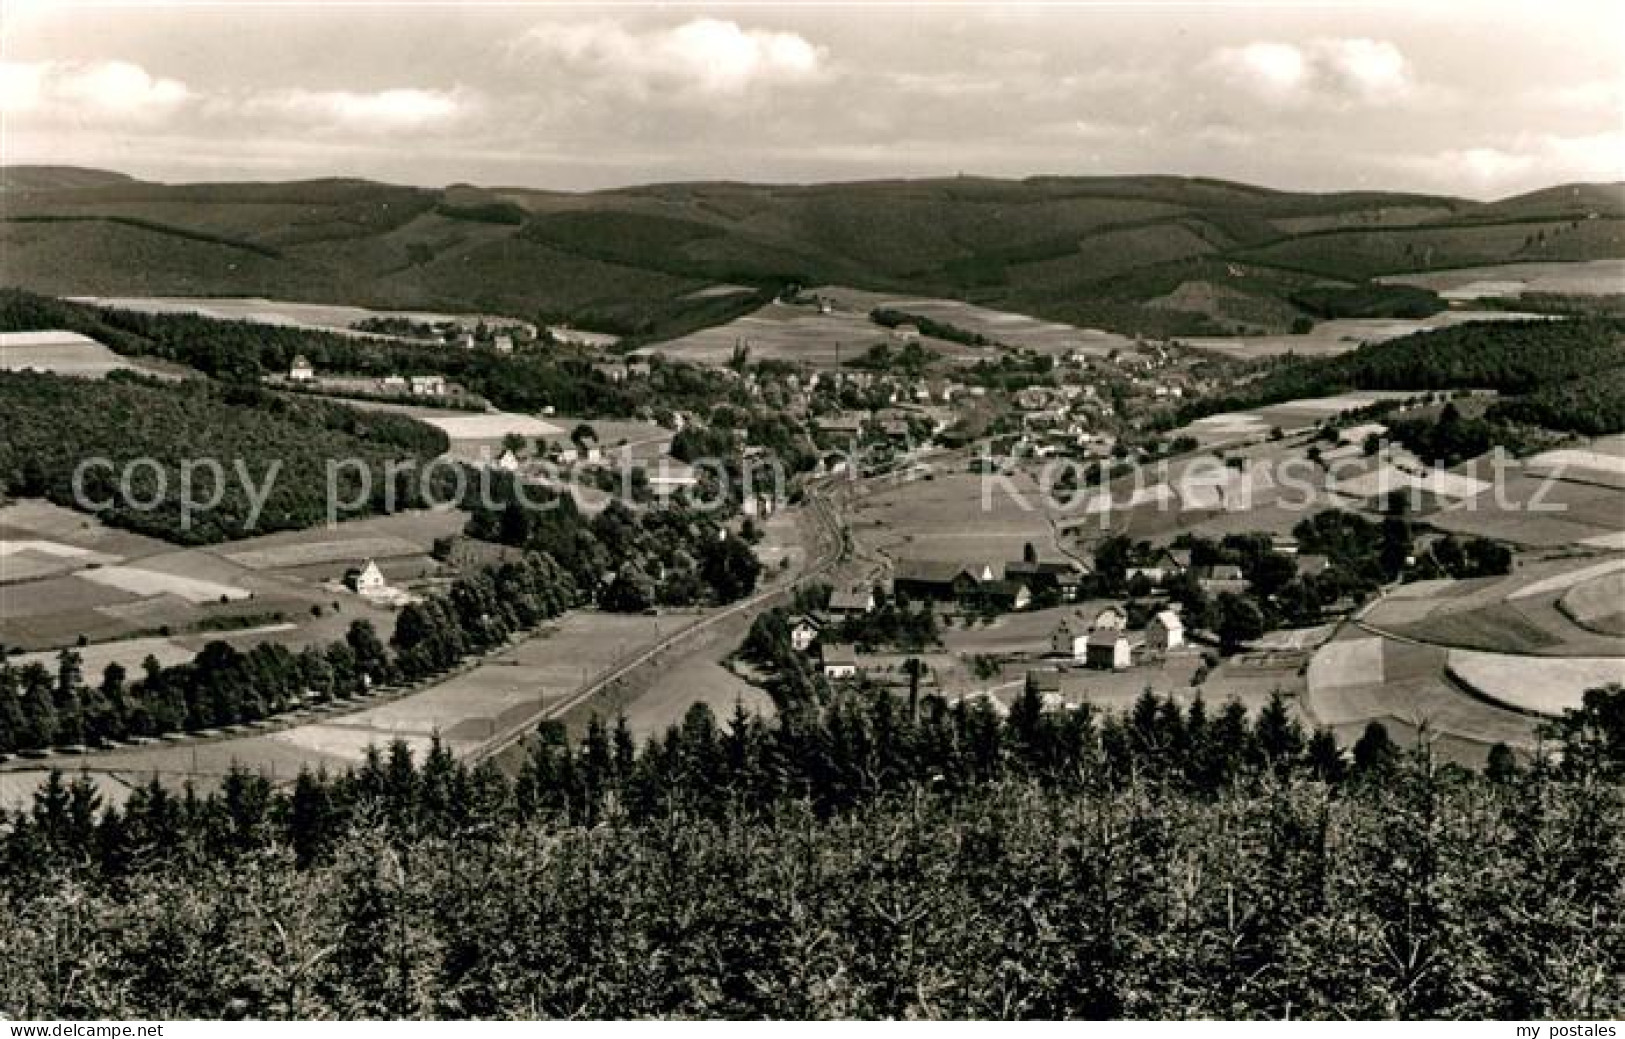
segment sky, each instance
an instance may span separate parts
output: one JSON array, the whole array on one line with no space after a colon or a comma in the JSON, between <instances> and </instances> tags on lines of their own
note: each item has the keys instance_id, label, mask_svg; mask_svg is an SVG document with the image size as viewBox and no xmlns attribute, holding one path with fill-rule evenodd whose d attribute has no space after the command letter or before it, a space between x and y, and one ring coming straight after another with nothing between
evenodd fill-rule
<instances>
[{"instance_id":1,"label":"sky","mask_svg":"<svg viewBox=\"0 0 1625 1039\"><path fill-rule=\"evenodd\" d=\"M1362 3L829 4L255 3L81 4L0 0L0 161L95 166L167 182L361 176L397 183L511 185L571 191L677 180L812 182L967 174L1006 177L1154 173L1210 176L1297 190L1394 189L1493 198L1573 180L1625 180L1625 2L1600 0Z\"/></svg>"}]
</instances>

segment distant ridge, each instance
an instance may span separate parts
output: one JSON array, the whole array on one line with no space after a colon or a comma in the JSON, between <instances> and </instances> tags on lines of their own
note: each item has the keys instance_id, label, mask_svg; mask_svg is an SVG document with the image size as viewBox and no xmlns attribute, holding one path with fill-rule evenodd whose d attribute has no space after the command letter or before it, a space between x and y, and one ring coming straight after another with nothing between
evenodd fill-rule
<instances>
[{"instance_id":1,"label":"distant ridge","mask_svg":"<svg viewBox=\"0 0 1625 1039\"><path fill-rule=\"evenodd\" d=\"M647 185L581 193L459 184L436 190L339 177L283 182L156 184L109 171L53 166L0 167L0 239L7 283L51 294L257 296L391 308L476 311L571 323L648 341L735 317L761 302L758 294L694 295L711 284L743 285L771 295L788 285L842 284L875 291L960 299L1082 326L1156 335L1283 332L1301 320L1425 308L1429 300L1371 283L1382 275L1499 264L1625 257L1625 184L1568 184L1489 203L1406 191L1291 192L1206 178L1166 176L899 179L802 185L702 182Z\"/></svg>"},{"instance_id":2,"label":"distant ridge","mask_svg":"<svg viewBox=\"0 0 1625 1039\"><path fill-rule=\"evenodd\" d=\"M86 167L29 165L0 166L0 191L32 191L69 190L118 184L139 183L134 178L122 173Z\"/></svg>"}]
</instances>

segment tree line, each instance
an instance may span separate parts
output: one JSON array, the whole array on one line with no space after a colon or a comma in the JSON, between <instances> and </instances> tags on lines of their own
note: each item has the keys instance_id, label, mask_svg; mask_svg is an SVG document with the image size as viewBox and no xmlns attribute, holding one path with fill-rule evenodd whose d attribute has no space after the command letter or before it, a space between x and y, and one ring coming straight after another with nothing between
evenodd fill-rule
<instances>
[{"instance_id":1,"label":"tree line","mask_svg":"<svg viewBox=\"0 0 1625 1039\"><path fill-rule=\"evenodd\" d=\"M1347 760L1298 728L1278 702L1257 716L1146 697L1125 717L1046 711L1030 691L1002 719L986 707L849 698L767 722L739 711L722 727L704 706L640 749L625 728L594 722L577 745L546 725L511 781L490 764L470 769L437 743L419 760L400 743L333 778L307 772L285 788L235 769L209 794L145 783L119 808L105 806L89 782L52 775L0 835L0 933L9 949L0 1005L18 1017L151 1017L1244 1018L1609 1018L1625 1012L1625 711L1625 689L1595 690L1549 734L1553 750L1522 761L1500 751L1483 774L1440 763L1424 742L1402 751L1375 726Z\"/></svg>"},{"instance_id":2,"label":"tree line","mask_svg":"<svg viewBox=\"0 0 1625 1039\"><path fill-rule=\"evenodd\" d=\"M548 557L532 554L457 579L445 592L403 607L387 648L367 619L353 621L343 640L296 650L270 641L242 651L223 641L210 641L193 660L163 668L149 655L138 677L117 662L108 664L98 681L83 673L82 657L72 649L61 651L55 671L37 662L17 666L0 656L0 753L38 750L60 745L100 746L110 741L212 729L259 721L302 706L351 699L367 690L394 682L419 680L502 644L510 635L533 627L575 605L577 594L573 580Z\"/></svg>"}]
</instances>

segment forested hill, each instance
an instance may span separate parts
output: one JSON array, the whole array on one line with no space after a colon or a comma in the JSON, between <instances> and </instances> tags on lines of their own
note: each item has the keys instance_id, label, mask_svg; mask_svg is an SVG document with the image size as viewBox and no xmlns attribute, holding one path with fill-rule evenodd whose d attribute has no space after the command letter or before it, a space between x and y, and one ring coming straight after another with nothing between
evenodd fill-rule
<instances>
[{"instance_id":1,"label":"forested hill","mask_svg":"<svg viewBox=\"0 0 1625 1039\"><path fill-rule=\"evenodd\" d=\"M1472 323L1424 332L1365 346L1337 357L1275 360L1263 373L1229 393L1196 402L1182 411L1181 419L1347 390L1385 390L1418 391L1482 389L1498 391L1504 398L1497 413L1561 431L1600 435L1625 431L1625 320L1609 318Z\"/></svg>"},{"instance_id":2,"label":"forested hill","mask_svg":"<svg viewBox=\"0 0 1625 1039\"><path fill-rule=\"evenodd\" d=\"M756 290L825 283L956 297L1080 324L1151 333L1286 329L1296 318L1326 315L1328 289L1352 289L1360 312L1415 311L1417 292L1373 285L1374 275L1514 261L1579 260L1625 255L1625 189L1620 185L1569 185L1489 204L1448 197L1379 192L1293 193L1205 179L1173 177L1038 177L1017 181L968 177L795 186L692 182L577 194L460 185L437 191L342 179L281 183L159 185L92 171L13 166L0 172L5 204L0 236L10 283L52 294L252 295L394 307L475 310L571 320L608 331L646 335L723 320L756 303L751 294L694 296L718 283Z\"/></svg>"},{"instance_id":3,"label":"forested hill","mask_svg":"<svg viewBox=\"0 0 1625 1039\"><path fill-rule=\"evenodd\" d=\"M442 489L414 479L387 479L388 463L414 462L413 475L448 446L442 431L403 415L360 411L335 401L279 395L251 386L223 387L197 380L175 385L118 372L100 382L32 372L0 372L0 495L43 496L69 508L95 507L105 522L184 544L207 544L284 529L300 529L328 521L330 507L343 517L417 506ZM182 467L212 463L221 466L222 477L202 470L188 486ZM340 490L336 496L327 492L330 466ZM106 459L104 467L79 468L94 459ZM196 508L219 492L214 507ZM265 490L263 501L255 504L256 487Z\"/></svg>"}]
</instances>

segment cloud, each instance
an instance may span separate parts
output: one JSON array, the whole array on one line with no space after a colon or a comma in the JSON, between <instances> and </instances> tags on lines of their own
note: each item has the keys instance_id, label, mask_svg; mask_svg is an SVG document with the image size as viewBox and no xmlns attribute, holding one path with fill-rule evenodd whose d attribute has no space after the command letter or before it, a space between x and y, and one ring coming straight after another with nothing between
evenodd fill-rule
<instances>
[{"instance_id":1,"label":"cloud","mask_svg":"<svg viewBox=\"0 0 1625 1039\"><path fill-rule=\"evenodd\" d=\"M1408 94L1414 85L1410 66L1402 51L1391 42L1366 38L1315 39L1301 44L1265 41L1252 42L1242 46L1219 48L1211 57L1207 65L1222 78L1266 100L1278 103L1298 103L1318 100L1342 102L1381 102Z\"/></svg>"},{"instance_id":2,"label":"cloud","mask_svg":"<svg viewBox=\"0 0 1625 1039\"><path fill-rule=\"evenodd\" d=\"M245 114L306 121L365 132L382 132L425 128L450 123L467 113L473 102L465 92L402 88L365 92L339 90L318 91L297 88L273 91L244 101L240 107Z\"/></svg>"},{"instance_id":3,"label":"cloud","mask_svg":"<svg viewBox=\"0 0 1625 1039\"><path fill-rule=\"evenodd\" d=\"M0 110L12 115L29 114L86 121L111 120L160 120L174 113L194 98L193 92L179 80L155 77L138 65L122 61L105 61L93 63L40 62L34 63L0 62Z\"/></svg>"},{"instance_id":4,"label":"cloud","mask_svg":"<svg viewBox=\"0 0 1625 1039\"><path fill-rule=\"evenodd\" d=\"M732 21L702 17L668 29L635 32L612 22L537 27L527 34L522 48L531 55L557 61L577 77L588 77L595 85L613 87L640 98L676 91L684 95L704 97L740 96L757 87L813 81L825 71L826 51L796 33L744 28Z\"/></svg>"},{"instance_id":5,"label":"cloud","mask_svg":"<svg viewBox=\"0 0 1625 1039\"><path fill-rule=\"evenodd\" d=\"M1442 186L1468 187L1481 194L1496 196L1527 188L1534 184L1576 180L1614 181L1625 167L1625 131L1585 135L1522 134L1496 144L1449 149L1422 156L1397 158L1394 164L1407 172L1418 173Z\"/></svg>"}]
</instances>

